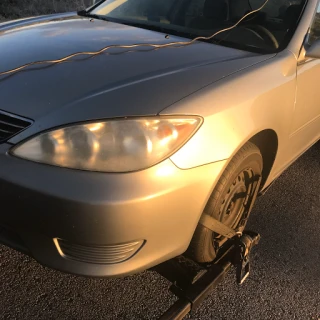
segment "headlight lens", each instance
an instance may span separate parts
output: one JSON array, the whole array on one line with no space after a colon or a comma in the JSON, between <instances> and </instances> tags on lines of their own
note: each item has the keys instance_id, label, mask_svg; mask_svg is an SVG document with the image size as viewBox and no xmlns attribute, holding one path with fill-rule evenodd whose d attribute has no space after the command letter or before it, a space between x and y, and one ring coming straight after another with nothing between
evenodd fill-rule
<instances>
[{"instance_id":1,"label":"headlight lens","mask_svg":"<svg viewBox=\"0 0 320 320\"><path fill-rule=\"evenodd\" d=\"M18 157L37 162L58 166L85 170L107 172L126 172L144 169L154 165L167 158L176 151L192 136L202 123L202 119L198 117L154 117L152 118L113 120L70 126L41 134L19 145L13 149L12 154Z\"/></svg>"}]
</instances>

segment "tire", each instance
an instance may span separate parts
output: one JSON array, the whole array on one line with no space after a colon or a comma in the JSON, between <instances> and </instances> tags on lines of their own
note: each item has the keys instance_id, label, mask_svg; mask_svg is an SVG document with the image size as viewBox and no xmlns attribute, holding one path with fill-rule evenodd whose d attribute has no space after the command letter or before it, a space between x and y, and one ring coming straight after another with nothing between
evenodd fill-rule
<instances>
[{"instance_id":1,"label":"tire","mask_svg":"<svg viewBox=\"0 0 320 320\"><path fill-rule=\"evenodd\" d=\"M243 218L244 208L244 204L252 189L248 182L254 175L261 175L263 167L263 161L261 153L258 147L252 143L248 142L242 147L230 162L220 178L207 203L203 213L207 214L238 231L242 231L245 227L246 222ZM205 263L213 261L217 255L220 247L222 246L226 239L203 226L198 224L190 245L187 251L187 255L194 260L200 263ZM235 196L240 194L244 196L240 198L235 198Z\"/></svg>"}]
</instances>

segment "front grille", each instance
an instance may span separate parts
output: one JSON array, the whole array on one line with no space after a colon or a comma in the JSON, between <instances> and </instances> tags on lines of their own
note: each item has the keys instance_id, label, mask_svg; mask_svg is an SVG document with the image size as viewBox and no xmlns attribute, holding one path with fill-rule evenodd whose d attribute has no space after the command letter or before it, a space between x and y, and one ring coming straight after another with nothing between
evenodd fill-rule
<instances>
[{"instance_id":1,"label":"front grille","mask_svg":"<svg viewBox=\"0 0 320 320\"><path fill-rule=\"evenodd\" d=\"M141 248L145 241L137 241L129 243L124 244L112 245L96 246L92 245L84 245L74 244L64 240L58 239L54 239L57 248L61 256L68 259L94 264L114 264L122 262L130 258Z\"/></svg>"},{"instance_id":2,"label":"front grille","mask_svg":"<svg viewBox=\"0 0 320 320\"><path fill-rule=\"evenodd\" d=\"M32 121L12 114L8 113L4 111L0 110L0 143L5 141L22 131L28 127L32 124Z\"/></svg>"}]
</instances>

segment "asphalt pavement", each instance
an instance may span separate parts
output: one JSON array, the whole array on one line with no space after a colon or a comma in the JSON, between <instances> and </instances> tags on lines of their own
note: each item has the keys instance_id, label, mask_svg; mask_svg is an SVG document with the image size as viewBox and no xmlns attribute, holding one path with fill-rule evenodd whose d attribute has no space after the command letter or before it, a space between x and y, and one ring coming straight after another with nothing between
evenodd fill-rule
<instances>
[{"instance_id":1,"label":"asphalt pavement","mask_svg":"<svg viewBox=\"0 0 320 320\"><path fill-rule=\"evenodd\" d=\"M265 196L259 198L251 217L250 228L261 233L262 237L261 244L254 249L252 256L252 272L248 280L240 287L235 282L235 275L232 271L225 280L190 319L304 319L320 320L320 142L311 149L279 178ZM167 290L170 284L154 272L147 271L138 275L120 279L92 279L68 275L42 267L32 259L0 245L0 319L78 319L157 319L175 300L174 296Z\"/></svg>"}]
</instances>

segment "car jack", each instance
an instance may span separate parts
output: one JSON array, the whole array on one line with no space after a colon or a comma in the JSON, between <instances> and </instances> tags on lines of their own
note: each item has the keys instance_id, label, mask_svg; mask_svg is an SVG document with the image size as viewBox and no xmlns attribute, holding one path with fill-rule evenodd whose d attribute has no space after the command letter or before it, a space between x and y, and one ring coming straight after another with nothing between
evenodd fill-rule
<instances>
[{"instance_id":1,"label":"car jack","mask_svg":"<svg viewBox=\"0 0 320 320\"><path fill-rule=\"evenodd\" d=\"M212 264L201 265L191 260L184 256L180 256L159 265L153 269L173 283L169 290L179 298L176 303L163 314L159 319L162 320L174 320L183 319L189 313L196 310L204 300L217 286L225 277L230 270L235 265L237 282L241 284L245 281L249 274L250 270L250 263L249 258L252 247L257 245L260 239L260 235L254 232L246 231L238 235L227 241L221 250L222 251Z\"/></svg>"}]
</instances>

